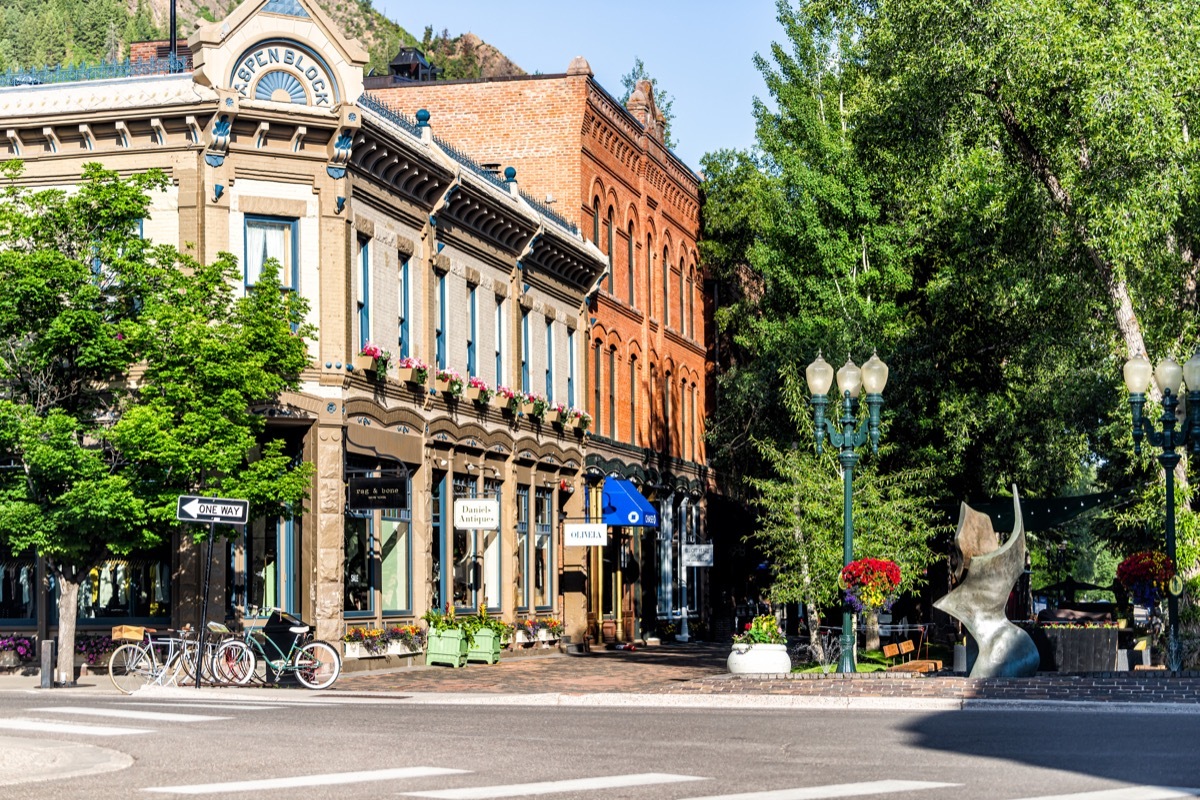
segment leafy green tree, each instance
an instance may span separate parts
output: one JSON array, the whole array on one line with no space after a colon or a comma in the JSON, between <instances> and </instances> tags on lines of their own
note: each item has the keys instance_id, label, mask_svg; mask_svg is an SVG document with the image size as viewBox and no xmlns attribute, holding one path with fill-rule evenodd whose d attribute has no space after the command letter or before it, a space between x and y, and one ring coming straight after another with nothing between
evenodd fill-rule
<instances>
[{"instance_id":1,"label":"leafy green tree","mask_svg":"<svg viewBox=\"0 0 1200 800\"><path fill-rule=\"evenodd\" d=\"M839 575L843 565L844 523L842 512L843 478L835 447L827 446L819 456L813 448L813 422L794 371L785 375L787 403L791 409L793 441L785 445L756 438L754 444L770 471L767 475L748 479L760 514L759 527L749 536L769 559L774 580L770 594L774 602L796 602L802 605L812 647L820 649L820 611L840 606ZM872 557L893 560L901 568L901 592L915 591L925 584L925 569L934 557L929 543L940 527L921 487L932 470L902 470L880 473L874 459L860 460L854 474L854 558ZM873 612L867 615L868 641L878 642L878 618ZM817 660L824 661L824 654L817 652Z\"/></svg>"},{"instance_id":2,"label":"leafy green tree","mask_svg":"<svg viewBox=\"0 0 1200 800\"><path fill-rule=\"evenodd\" d=\"M59 590L59 674L72 675L79 586L86 574L106 558L154 546L179 529L172 512L179 493L212 493L249 499L255 515L286 513L303 501L312 467L294 464L264 431L264 421L250 410L295 386L307 358L304 300L280 290L277 275L268 268L257 288L235 299L236 261L228 254L204 266L166 246L154 246L137 234L149 211L148 192L166 185L159 171L124 179L96 164L87 164L75 191L30 191L20 186L21 164L11 160L0 165L6 184L0 197L0 278L8 289L0 300L0 447L18 468L0 473L0 536L13 552L33 551L46 558Z\"/></svg>"},{"instance_id":3,"label":"leafy green tree","mask_svg":"<svg viewBox=\"0 0 1200 800\"><path fill-rule=\"evenodd\" d=\"M659 88L657 79L649 76L646 71L644 63L640 57L635 57L634 64L630 72L622 75L621 80L624 92L620 99L623 106L629 99L640 80L646 80L650 82L653 92L655 105L662 116L664 143L667 147L672 148L676 147L677 143L671 132L671 126L675 116L672 109L674 98L671 94Z\"/></svg>"}]
</instances>

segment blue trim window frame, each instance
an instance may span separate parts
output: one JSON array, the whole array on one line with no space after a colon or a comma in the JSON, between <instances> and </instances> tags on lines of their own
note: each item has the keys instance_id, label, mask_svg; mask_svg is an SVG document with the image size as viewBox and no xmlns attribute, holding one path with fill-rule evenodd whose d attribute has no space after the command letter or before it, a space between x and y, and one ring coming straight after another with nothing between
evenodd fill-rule
<instances>
[{"instance_id":1,"label":"blue trim window frame","mask_svg":"<svg viewBox=\"0 0 1200 800\"><path fill-rule=\"evenodd\" d=\"M431 489L431 520L430 525L431 537L431 555L429 563L430 579L434 592L432 607L439 610L444 609L447 597L448 571L442 568L444 547L447 538L446 523L448 514L443 513L445 504L447 477L447 473L435 473Z\"/></svg>"},{"instance_id":2,"label":"blue trim window frame","mask_svg":"<svg viewBox=\"0 0 1200 800\"><path fill-rule=\"evenodd\" d=\"M380 567L381 604L384 615L410 615L413 609L412 506L412 484L409 480L407 508L401 509L386 509L381 512Z\"/></svg>"},{"instance_id":3,"label":"blue trim window frame","mask_svg":"<svg viewBox=\"0 0 1200 800\"><path fill-rule=\"evenodd\" d=\"M483 599L489 611L500 613L502 607L504 592L502 578L504 558L501 531L497 530L480 530L475 533L479 539L483 581ZM483 480L483 497L495 498L503 508L502 485L499 480L489 478Z\"/></svg>"},{"instance_id":4,"label":"blue trim window frame","mask_svg":"<svg viewBox=\"0 0 1200 800\"><path fill-rule=\"evenodd\" d=\"M530 600L538 612L551 611L555 594L554 585L554 565L553 526L554 514L553 491L548 488L536 488L534 513L535 533L532 545L533 583L533 596Z\"/></svg>"},{"instance_id":5,"label":"blue trim window frame","mask_svg":"<svg viewBox=\"0 0 1200 800\"><path fill-rule=\"evenodd\" d=\"M370 240L366 237L360 236L356 239L359 250L359 274L357 298L358 323L359 327L359 349L364 348L371 339L371 321L370 304L371 282L371 253Z\"/></svg>"},{"instance_id":6,"label":"blue trim window frame","mask_svg":"<svg viewBox=\"0 0 1200 800\"><path fill-rule=\"evenodd\" d=\"M530 327L529 315L528 311L523 311L521 321L521 388L524 393L528 393L531 391L530 366L531 346Z\"/></svg>"},{"instance_id":7,"label":"blue trim window frame","mask_svg":"<svg viewBox=\"0 0 1200 800\"><path fill-rule=\"evenodd\" d=\"M497 386L508 384L505 375L504 365L506 333L504 321L505 315L505 298L497 295L495 307L494 330L495 352L495 382Z\"/></svg>"},{"instance_id":8,"label":"blue trim window frame","mask_svg":"<svg viewBox=\"0 0 1200 800\"><path fill-rule=\"evenodd\" d=\"M374 514L370 511L357 511L347 509L344 522L344 594L343 613L346 618L358 618L374 616L376 560L374 550Z\"/></svg>"},{"instance_id":9,"label":"blue trim window frame","mask_svg":"<svg viewBox=\"0 0 1200 800\"><path fill-rule=\"evenodd\" d=\"M406 255L400 254L399 260L398 279L398 358L406 358L410 356L410 342L411 338L410 327L410 258Z\"/></svg>"},{"instance_id":10,"label":"blue trim window frame","mask_svg":"<svg viewBox=\"0 0 1200 800\"><path fill-rule=\"evenodd\" d=\"M516 491L516 540L517 570L513 580L517 590L518 611L527 612L530 604L530 584L529 580L530 550L530 508L529 485L518 485Z\"/></svg>"},{"instance_id":11,"label":"blue trim window frame","mask_svg":"<svg viewBox=\"0 0 1200 800\"><path fill-rule=\"evenodd\" d=\"M475 377L477 373L476 351L477 333L477 287L472 284L468 284L467 300L468 336L466 344L467 352L467 369L468 377Z\"/></svg>"},{"instance_id":12,"label":"blue trim window frame","mask_svg":"<svg viewBox=\"0 0 1200 800\"><path fill-rule=\"evenodd\" d=\"M435 330L436 358L436 366L440 369L446 369L448 365L447 342L447 275L439 274L437 278L437 326Z\"/></svg>"},{"instance_id":13,"label":"blue trim window frame","mask_svg":"<svg viewBox=\"0 0 1200 800\"><path fill-rule=\"evenodd\" d=\"M576 336L574 330L568 329L567 336L568 367L567 380L567 405L573 407L576 405L575 386L577 356L576 351Z\"/></svg>"},{"instance_id":14,"label":"blue trim window frame","mask_svg":"<svg viewBox=\"0 0 1200 800\"><path fill-rule=\"evenodd\" d=\"M255 286L263 264L267 258L275 258L280 264L280 279L283 290L296 291L298 287L298 219L247 214L244 218L244 248L243 253L244 287L249 288Z\"/></svg>"},{"instance_id":15,"label":"blue trim window frame","mask_svg":"<svg viewBox=\"0 0 1200 800\"><path fill-rule=\"evenodd\" d=\"M460 529L453 526L453 511L451 507L447 528L449 535L447 551L450 557L451 598L457 610L468 613L477 608L479 594L483 578L483 571L476 539L477 531L472 529ZM478 479L471 476L455 474L452 480L453 500L478 497Z\"/></svg>"},{"instance_id":16,"label":"blue trim window frame","mask_svg":"<svg viewBox=\"0 0 1200 800\"><path fill-rule=\"evenodd\" d=\"M553 320L547 318L545 330L546 352L545 386L546 396L547 400L552 403L555 401L554 346L554 337Z\"/></svg>"}]
</instances>

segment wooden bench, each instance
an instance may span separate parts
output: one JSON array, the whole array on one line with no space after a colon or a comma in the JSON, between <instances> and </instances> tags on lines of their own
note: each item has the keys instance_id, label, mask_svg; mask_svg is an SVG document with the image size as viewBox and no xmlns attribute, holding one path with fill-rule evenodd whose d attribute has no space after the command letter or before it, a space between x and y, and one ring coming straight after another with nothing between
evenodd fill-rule
<instances>
[{"instance_id":1,"label":"wooden bench","mask_svg":"<svg viewBox=\"0 0 1200 800\"><path fill-rule=\"evenodd\" d=\"M933 659L915 659L889 667L886 671L893 672L915 672L919 673L934 672L940 671L942 667L942 661Z\"/></svg>"}]
</instances>

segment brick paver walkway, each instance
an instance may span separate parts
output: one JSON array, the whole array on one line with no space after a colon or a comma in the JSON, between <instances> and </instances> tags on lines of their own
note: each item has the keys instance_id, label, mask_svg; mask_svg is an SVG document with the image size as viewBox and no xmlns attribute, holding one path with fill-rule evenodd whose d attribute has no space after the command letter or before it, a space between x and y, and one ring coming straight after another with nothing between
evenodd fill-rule
<instances>
[{"instance_id":1,"label":"brick paver walkway","mask_svg":"<svg viewBox=\"0 0 1200 800\"><path fill-rule=\"evenodd\" d=\"M1200 705L1200 672L1174 676L1163 673L1109 673L1092 676L1043 674L1027 679L972 679L958 676L875 673L852 676L797 675L761 677L731 676L724 670L729 646L697 643L624 651L598 651L582 656L554 655L504 658L496 665L473 664L461 669L437 666L364 673L344 673L336 685L336 691L363 692L373 691L525 694L548 693L575 694L600 693L785 695L818 697L929 698L953 699L1087 701L1122 703L1179 703Z\"/></svg>"}]
</instances>

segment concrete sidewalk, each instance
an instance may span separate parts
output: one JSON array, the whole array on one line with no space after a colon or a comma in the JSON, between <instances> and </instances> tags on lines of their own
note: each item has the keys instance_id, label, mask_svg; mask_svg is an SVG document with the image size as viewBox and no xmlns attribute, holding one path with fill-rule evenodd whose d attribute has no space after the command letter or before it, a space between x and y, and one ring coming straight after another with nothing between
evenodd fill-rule
<instances>
[{"instance_id":1,"label":"concrete sidewalk","mask_svg":"<svg viewBox=\"0 0 1200 800\"><path fill-rule=\"evenodd\" d=\"M1163 672L1109 673L1086 675L1041 674L1028 679L973 679L948 674L872 673L850 676L797 674L734 677L726 672L727 645L692 643L624 651L600 650L584 655L506 656L496 665L473 664L461 669L440 666L345 672L330 691L314 693L299 690L310 698L349 699L390 698L409 702L502 705L676 706L722 708L871 708L938 710L992 707L1057 710L1062 708L1200 713L1200 672L1173 676ZM79 687L52 691L116 693L104 674L81 678ZM30 690L39 686L38 676L0 676L0 690ZM177 689L190 698L196 691L290 693L298 690L288 687L261 689Z\"/></svg>"}]
</instances>

